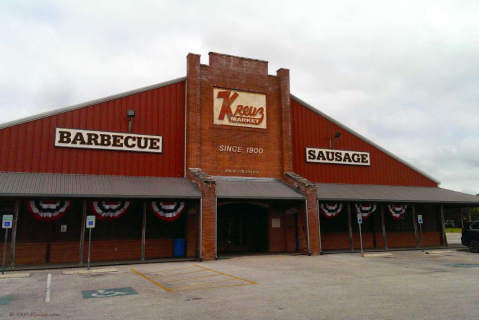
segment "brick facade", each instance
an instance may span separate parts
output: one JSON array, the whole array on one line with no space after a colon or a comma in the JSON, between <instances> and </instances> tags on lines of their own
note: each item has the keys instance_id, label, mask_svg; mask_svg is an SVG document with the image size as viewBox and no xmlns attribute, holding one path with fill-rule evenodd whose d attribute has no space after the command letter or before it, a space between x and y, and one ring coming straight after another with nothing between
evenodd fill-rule
<instances>
[{"instance_id":1,"label":"brick facade","mask_svg":"<svg viewBox=\"0 0 479 320\"><path fill-rule=\"evenodd\" d=\"M200 65L200 56L191 54L187 58L187 133L187 168L200 168L211 175L281 178L285 168L291 171L292 167L291 144L291 125L289 81L289 71L285 69L279 69L276 76L268 75L268 62L214 53L209 53L209 65ZM267 129L213 125L213 92L214 88L221 88L229 90L238 90L246 92L266 94ZM243 148L243 152L239 153L218 151L221 145L226 146L239 146ZM263 148L263 154L247 154L245 147ZM240 170L249 170L255 173L245 173Z\"/></svg>"},{"instance_id":2,"label":"brick facade","mask_svg":"<svg viewBox=\"0 0 479 320\"><path fill-rule=\"evenodd\" d=\"M279 69L276 76L268 75L268 62L260 60L237 57L221 54L209 53L209 65L201 65L199 55L191 54L187 55L187 153L186 157L187 177L201 190L203 198L202 253L203 260L210 260L216 258L216 205L215 182L211 176L230 176L283 178L283 173L292 171L291 103L289 69ZM266 96L266 129L220 125L214 124L213 109L215 88L262 94ZM296 252L296 240L294 215L288 217L285 213L286 208L279 205L269 207L268 228L268 252ZM317 231L316 201L308 201L310 224L310 237L314 253L320 252L316 244L319 240L313 229ZM221 152L219 146L238 146L243 148L243 152ZM300 246L305 251L306 236L305 232L300 232ZM254 155L245 151L249 147L262 149L262 153ZM271 222L273 218L280 219L281 228L272 228ZM305 221L302 217L297 221Z\"/></svg>"}]
</instances>

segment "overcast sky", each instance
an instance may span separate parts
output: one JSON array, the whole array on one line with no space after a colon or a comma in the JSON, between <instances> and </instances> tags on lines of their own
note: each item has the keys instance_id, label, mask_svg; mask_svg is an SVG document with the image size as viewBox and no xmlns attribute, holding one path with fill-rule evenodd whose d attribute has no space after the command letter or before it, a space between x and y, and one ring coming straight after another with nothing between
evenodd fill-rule
<instances>
[{"instance_id":1,"label":"overcast sky","mask_svg":"<svg viewBox=\"0 0 479 320\"><path fill-rule=\"evenodd\" d=\"M202 63L207 63L210 51L268 60L271 75L279 68L291 69L291 92L295 95L421 169L442 182L442 187L475 194L479 192L479 1L474 1L266 1L88 1L21 1L0 0L0 106L1 122L8 121L156 83L186 75L186 56L188 52L202 54Z\"/></svg>"}]
</instances>

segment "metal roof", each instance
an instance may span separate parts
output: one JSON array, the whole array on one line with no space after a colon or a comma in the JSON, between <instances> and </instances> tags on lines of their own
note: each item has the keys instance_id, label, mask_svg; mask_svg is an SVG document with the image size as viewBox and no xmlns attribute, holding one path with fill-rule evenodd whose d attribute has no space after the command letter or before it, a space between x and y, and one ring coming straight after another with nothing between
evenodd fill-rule
<instances>
[{"instance_id":1,"label":"metal roof","mask_svg":"<svg viewBox=\"0 0 479 320\"><path fill-rule=\"evenodd\" d=\"M229 177L221 177L215 176L216 184L216 194L217 198L240 199L265 199L288 200L302 200L306 199L305 195L291 187L279 179L265 178L251 178Z\"/></svg>"},{"instance_id":2,"label":"metal roof","mask_svg":"<svg viewBox=\"0 0 479 320\"><path fill-rule=\"evenodd\" d=\"M317 192L319 201L368 201L372 202L423 203L461 204L479 205L479 196L472 195L458 192L436 187L417 187L395 186L373 185L341 184L335 184L317 183Z\"/></svg>"},{"instance_id":3,"label":"metal roof","mask_svg":"<svg viewBox=\"0 0 479 320\"><path fill-rule=\"evenodd\" d=\"M83 103L70 106L46 112L23 118L1 124L0 125L0 129L4 129L10 127L28 122L67 112L105 102L125 97L131 95L155 89L174 84L181 82L186 81L187 77L182 77L176 79L140 88L125 92L90 101Z\"/></svg>"},{"instance_id":4,"label":"metal roof","mask_svg":"<svg viewBox=\"0 0 479 320\"><path fill-rule=\"evenodd\" d=\"M368 139L353 130L322 112L315 108L311 105L291 94L291 98L297 102L303 105L312 111L323 117L329 121L335 124L353 135L369 144L405 165L424 176L438 184L442 183L438 180L419 169L380 146Z\"/></svg>"},{"instance_id":5,"label":"metal roof","mask_svg":"<svg viewBox=\"0 0 479 320\"><path fill-rule=\"evenodd\" d=\"M0 172L0 197L44 197L67 198L161 198L165 199L170 198L201 198L201 194L193 185L190 181L185 178L145 177L114 176L98 175L84 175L37 173Z\"/></svg>"}]
</instances>

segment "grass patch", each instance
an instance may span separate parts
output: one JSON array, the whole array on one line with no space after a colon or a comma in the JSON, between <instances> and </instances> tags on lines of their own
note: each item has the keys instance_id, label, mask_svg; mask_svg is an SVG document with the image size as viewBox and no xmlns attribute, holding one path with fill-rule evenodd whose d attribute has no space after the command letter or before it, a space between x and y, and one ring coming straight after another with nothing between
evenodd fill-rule
<instances>
[{"instance_id":1,"label":"grass patch","mask_svg":"<svg viewBox=\"0 0 479 320\"><path fill-rule=\"evenodd\" d=\"M460 228L446 228L446 233L461 233L462 229Z\"/></svg>"}]
</instances>

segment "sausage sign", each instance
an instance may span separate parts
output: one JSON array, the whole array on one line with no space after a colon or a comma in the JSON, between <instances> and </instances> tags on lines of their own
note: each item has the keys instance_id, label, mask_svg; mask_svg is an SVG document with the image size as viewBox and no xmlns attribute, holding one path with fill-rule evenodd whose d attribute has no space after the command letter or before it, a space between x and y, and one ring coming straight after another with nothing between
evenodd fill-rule
<instances>
[{"instance_id":1,"label":"sausage sign","mask_svg":"<svg viewBox=\"0 0 479 320\"><path fill-rule=\"evenodd\" d=\"M311 148L306 148L306 162L316 163L337 164L349 165L370 166L370 154L367 152L350 151L336 150L327 149Z\"/></svg>"}]
</instances>

